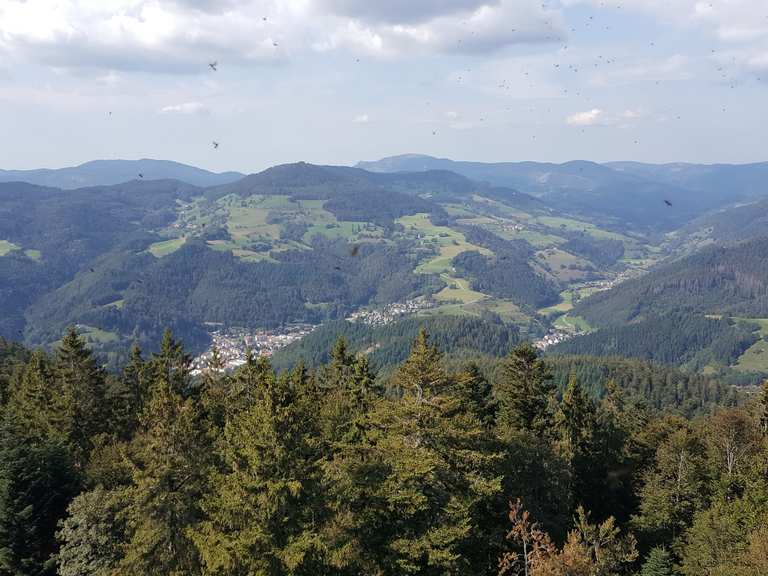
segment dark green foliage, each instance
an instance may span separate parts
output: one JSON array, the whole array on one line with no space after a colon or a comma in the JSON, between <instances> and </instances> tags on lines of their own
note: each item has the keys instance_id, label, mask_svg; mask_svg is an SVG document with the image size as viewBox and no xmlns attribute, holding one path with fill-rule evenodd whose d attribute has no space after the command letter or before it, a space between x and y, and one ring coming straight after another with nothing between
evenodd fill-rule
<instances>
[{"instance_id":1,"label":"dark green foliage","mask_svg":"<svg viewBox=\"0 0 768 576\"><path fill-rule=\"evenodd\" d=\"M317 532L311 528L320 513L316 508L319 480L311 414L301 412L298 396L304 392L300 383L292 382L288 374L278 377L269 373L253 404L225 427L220 449L224 464L222 471L214 473L210 481L213 488L201 504L206 518L190 533L200 552L206 574L260 574L276 576L286 574L317 574L322 547Z\"/></svg>"},{"instance_id":2,"label":"dark green foliage","mask_svg":"<svg viewBox=\"0 0 768 576\"><path fill-rule=\"evenodd\" d=\"M58 557L58 576L111 576L117 567L122 554L121 548L125 538L125 526L118 516L122 503L120 493L107 491L100 486L91 491L83 492L72 501L67 510L67 516L61 524L57 537L61 545Z\"/></svg>"},{"instance_id":3,"label":"dark green foliage","mask_svg":"<svg viewBox=\"0 0 768 576\"><path fill-rule=\"evenodd\" d=\"M658 267L646 275L623 283L611 290L599 293L579 302L573 313L585 318L592 324L598 326L617 326L629 321L641 320L667 316L684 308L686 314L694 318L698 314L712 314L761 318L768 317L768 261L764 256L768 251L768 239L762 238L729 247L710 247L681 260Z\"/></svg>"},{"instance_id":4,"label":"dark green foliage","mask_svg":"<svg viewBox=\"0 0 768 576\"><path fill-rule=\"evenodd\" d=\"M617 240L596 238L585 233L581 233L572 237L565 243L559 246L559 248L575 255L580 256L589 260L595 264L602 267L614 265L620 259L624 256L625 249L623 241Z\"/></svg>"},{"instance_id":5,"label":"dark green foliage","mask_svg":"<svg viewBox=\"0 0 768 576\"><path fill-rule=\"evenodd\" d=\"M659 547L655 547L649 553L643 564L640 576L674 576L678 573L674 569L672 558L668 550Z\"/></svg>"},{"instance_id":6,"label":"dark green foliage","mask_svg":"<svg viewBox=\"0 0 768 576\"><path fill-rule=\"evenodd\" d=\"M35 438L27 433L27 423L10 414L6 414L0 424L0 573L10 575L39 576L55 574L57 545L55 535L57 523L63 518L69 501L78 493L79 479L74 470L72 461L64 445L53 440Z\"/></svg>"},{"instance_id":7,"label":"dark green foliage","mask_svg":"<svg viewBox=\"0 0 768 576\"><path fill-rule=\"evenodd\" d=\"M744 396L736 390L717 381L701 375L684 372L674 368L639 360L585 356L551 356L547 361L552 370L555 382L560 390L564 390L570 374L575 374L581 384L593 398L602 398L606 393L606 383L614 382L630 402L639 402L655 410L675 410L689 417L711 412L716 406L737 404L744 401Z\"/></svg>"},{"instance_id":8,"label":"dark green foliage","mask_svg":"<svg viewBox=\"0 0 768 576\"><path fill-rule=\"evenodd\" d=\"M541 356L530 344L518 345L503 360L479 357L449 360L417 323L408 356L384 377L375 374L361 344L337 338L327 353L328 362L308 370L300 361L277 375L266 359L252 356L232 374L224 373L217 353L198 377L189 374L190 356L169 331L147 360L135 346L120 376L104 374L73 330L66 334L53 358L38 350L13 371L0 430L0 575L113 576L117 574L197 575L391 575L498 574L500 558L515 558L508 539L507 504L520 498L538 523L536 556L529 565L561 570L537 574L611 575L636 557L633 534L617 539L618 532L634 531L645 559L630 568L641 574L700 574L757 576L764 559L761 528L768 518L763 397L740 398L708 380L636 360ZM466 319L435 318L436 326L454 327L464 350L498 324ZM653 408L701 415L738 399L750 406L724 409L694 421L658 414ZM412 329L400 323L384 327L401 338Z\"/></svg>"},{"instance_id":9,"label":"dark green foliage","mask_svg":"<svg viewBox=\"0 0 768 576\"><path fill-rule=\"evenodd\" d=\"M552 422L552 403L555 386L551 381L552 377L548 367L535 348L526 341L513 349L503 363L501 375L495 386L495 394L499 404L497 420L499 427L503 430L510 429L538 433L549 433Z\"/></svg>"},{"instance_id":10,"label":"dark green foliage","mask_svg":"<svg viewBox=\"0 0 768 576\"><path fill-rule=\"evenodd\" d=\"M671 311L661 317L654 317L625 325L607 327L592 333L571 339L552 348L552 354L570 354L631 357L649 360L660 363L687 365L698 370L709 364L727 366L735 362L759 337L756 332L757 326L724 318L718 319L690 313Z\"/></svg>"},{"instance_id":11,"label":"dark green foliage","mask_svg":"<svg viewBox=\"0 0 768 576\"><path fill-rule=\"evenodd\" d=\"M523 306L534 309L557 303L558 293L554 285L535 272L526 257L521 257L513 251L498 253L493 257L485 256L477 252L464 252L452 259L452 264L462 275L471 278L471 286L474 290L502 298L508 298Z\"/></svg>"},{"instance_id":12,"label":"dark green foliage","mask_svg":"<svg viewBox=\"0 0 768 576\"><path fill-rule=\"evenodd\" d=\"M19 344L4 339L0 336L0 405L4 405L8 401L9 384L14 372L20 369L20 365L27 361L29 357L29 351Z\"/></svg>"},{"instance_id":13,"label":"dark green foliage","mask_svg":"<svg viewBox=\"0 0 768 576\"><path fill-rule=\"evenodd\" d=\"M359 352L368 351L370 364L378 369L400 363L408 356L410 346L422 327L431 334L432 341L445 353L456 356L473 356L479 353L495 356L503 356L519 339L519 333L516 327L506 324L486 321L471 317L449 316L420 318L409 318L379 327L372 327L366 324L343 321L331 322L323 325L298 342L278 352L273 361L277 369L284 369L301 360L311 367L327 362L331 348L339 336L344 336L351 351Z\"/></svg>"}]
</instances>

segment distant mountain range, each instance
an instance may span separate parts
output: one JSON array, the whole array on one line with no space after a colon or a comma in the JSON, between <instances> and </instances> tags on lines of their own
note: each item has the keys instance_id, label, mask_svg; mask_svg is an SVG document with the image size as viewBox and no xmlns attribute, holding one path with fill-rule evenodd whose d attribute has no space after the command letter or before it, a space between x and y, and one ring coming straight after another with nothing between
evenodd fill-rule
<instances>
[{"instance_id":1,"label":"distant mountain range","mask_svg":"<svg viewBox=\"0 0 768 576\"><path fill-rule=\"evenodd\" d=\"M94 160L77 166L57 169L11 170L0 170L0 182L25 182L37 185L65 189L73 189L85 187L121 184L133 180L152 180L173 179L201 187L225 184L241 178L245 175L235 172L216 173L180 163L162 160L142 159L138 160Z\"/></svg>"},{"instance_id":2,"label":"distant mountain range","mask_svg":"<svg viewBox=\"0 0 768 576\"><path fill-rule=\"evenodd\" d=\"M704 165L676 163L659 165L630 162L615 162L603 164L586 161L572 161L560 164L532 162L509 162L491 163L456 161L409 153L370 162L358 162L357 167L376 172L407 172L431 170L448 170L475 180L512 188L543 199L565 210L588 214L599 214L616 219L620 222L669 230L709 211L740 201L768 196L768 163L733 165L724 164Z\"/></svg>"},{"instance_id":3,"label":"distant mountain range","mask_svg":"<svg viewBox=\"0 0 768 576\"><path fill-rule=\"evenodd\" d=\"M409 322L377 331L364 325L351 328L368 349L404 351L413 327L428 320L458 334L470 326L442 322L443 317L479 318L481 332L518 338L571 337L554 351L631 356L684 366L695 371L737 370L768 375L768 353L763 360L763 337L768 337L768 239L767 164L715 165L569 162L561 164L527 162L487 164L406 155L351 167L298 163L275 166L256 174L214 173L173 162L153 160L92 162L68 169L0 172L0 336L36 345L51 345L68 325L75 324L103 354L117 353L132 339L151 347L168 326L196 352L208 346L212 324L257 331L296 323L325 324L341 321L353 312L424 298L430 305Z\"/></svg>"}]
</instances>

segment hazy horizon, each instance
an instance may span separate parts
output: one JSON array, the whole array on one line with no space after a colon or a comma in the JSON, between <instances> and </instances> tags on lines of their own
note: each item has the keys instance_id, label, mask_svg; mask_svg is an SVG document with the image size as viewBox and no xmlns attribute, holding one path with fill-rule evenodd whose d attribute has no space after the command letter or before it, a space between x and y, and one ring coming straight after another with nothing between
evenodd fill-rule
<instances>
[{"instance_id":1,"label":"hazy horizon","mask_svg":"<svg viewBox=\"0 0 768 576\"><path fill-rule=\"evenodd\" d=\"M437 157L493 162L523 160L560 162L588 155L594 161L745 163L763 160L764 103L768 81L768 12L761 0L627 0L611 4L593 0L465 0L375 3L356 0L193 1L115 0L110 3L42 0L0 3L0 122L13 137L0 142L0 157L8 169L73 166L95 158L167 158L217 171L254 171L301 158L313 163L347 165L402 153L404 146Z\"/></svg>"}]
</instances>

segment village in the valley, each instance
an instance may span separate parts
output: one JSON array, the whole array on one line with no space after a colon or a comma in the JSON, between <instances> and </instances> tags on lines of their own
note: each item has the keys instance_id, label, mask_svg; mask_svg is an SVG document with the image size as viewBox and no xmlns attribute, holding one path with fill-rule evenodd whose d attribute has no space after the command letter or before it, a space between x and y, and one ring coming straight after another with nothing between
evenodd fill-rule
<instances>
[{"instance_id":1,"label":"village in the valley","mask_svg":"<svg viewBox=\"0 0 768 576\"><path fill-rule=\"evenodd\" d=\"M245 363L248 350L256 356L271 356L278 350L299 340L313 331L317 326L309 324L293 324L271 330L251 330L243 328L227 328L216 325L216 329L211 332L212 343L210 348L193 360L192 367L193 374L199 374L208 368L213 354L213 348L217 349L225 370L232 370ZM390 323L403 316L433 307L436 303L424 297L402 302L392 303L380 309L361 309L348 316L346 320L350 322L359 322L374 326L382 326Z\"/></svg>"}]
</instances>

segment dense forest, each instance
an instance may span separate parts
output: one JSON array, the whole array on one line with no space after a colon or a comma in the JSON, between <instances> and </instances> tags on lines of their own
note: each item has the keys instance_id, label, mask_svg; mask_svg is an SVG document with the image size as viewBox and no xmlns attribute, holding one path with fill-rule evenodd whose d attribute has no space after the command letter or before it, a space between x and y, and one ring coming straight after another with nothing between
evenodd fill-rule
<instances>
[{"instance_id":1,"label":"dense forest","mask_svg":"<svg viewBox=\"0 0 768 576\"><path fill-rule=\"evenodd\" d=\"M616 326L630 321L662 316L683 306L695 313L728 315L760 318L768 316L768 262L764 257L768 250L768 238L762 238L727 247L712 246L685 258L656 268L642 277L622 283L614 289L596 294L580 302L575 308L575 313L585 318L594 326Z\"/></svg>"},{"instance_id":2,"label":"dense forest","mask_svg":"<svg viewBox=\"0 0 768 576\"><path fill-rule=\"evenodd\" d=\"M135 346L120 374L105 373L74 328L68 330L51 354L0 342L0 377L3 383L0 455L0 574L82 576L138 574L170 575L469 574L549 576L637 575L642 576L760 576L768 572L768 387L747 398L692 380L671 383L687 401L664 394L648 403L645 388L664 388L665 373L640 362L619 365L596 359L542 358L530 344L515 344L492 371L470 361L449 363L424 330L416 335L407 358L386 376L377 375L365 356L351 352L344 339L337 340L324 364L310 370L300 363L277 374L267 359L252 357L234 373L224 373L217 353L203 373L193 378L183 346L167 331L157 352L147 357Z\"/></svg>"},{"instance_id":3,"label":"dense forest","mask_svg":"<svg viewBox=\"0 0 768 576\"><path fill-rule=\"evenodd\" d=\"M693 369L699 370L709 365L729 366L737 360L741 354L759 339L757 332L759 326L748 322L737 322L721 317L709 317L680 309L661 316L654 316L629 324L609 327L559 344L553 348L553 353L582 354L601 356L620 356L645 359L665 364L685 365Z\"/></svg>"}]
</instances>

